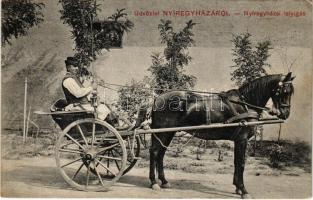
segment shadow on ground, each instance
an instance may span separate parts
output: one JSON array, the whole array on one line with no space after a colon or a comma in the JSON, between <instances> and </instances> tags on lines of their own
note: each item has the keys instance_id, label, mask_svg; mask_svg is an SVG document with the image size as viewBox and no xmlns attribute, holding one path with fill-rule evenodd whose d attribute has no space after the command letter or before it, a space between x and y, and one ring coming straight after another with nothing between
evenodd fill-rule
<instances>
[{"instance_id":1,"label":"shadow on ground","mask_svg":"<svg viewBox=\"0 0 313 200\"><path fill-rule=\"evenodd\" d=\"M77 190L68 185L59 173L56 167L45 167L26 165L21 165L12 170L8 170L6 173L2 174L2 182L21 182L28 185L38 187L43 187L57 189L70 190L77 191ZM169 179L173 189L164 189L160 192L166 193L167 191L180 190L186 191L187 190L192 190L203 193L212 195L223 198L238 198L238 196L233 193L229 192L231 188L227 191L220 190L214 187L208 186L203 184L196 180L177 180ZM132 175L126 175L121 177L118 183L122 183L117 187L132 187L149 189L149 182L147 177ZM232 187L231 185L228 187Z\"/></svg>"},{"instance_id":2,"label":"shadow on ground","mask_svg":"<svg viewBox=\"0 0 313 200\"><path fill-rule=\"evenodd\" d=\"M180 189L181 190L183 191L190 190L191 190L207 194L214 195L218 197L225 198L225 197L230 198L238 198L239 196L234 193L230 192L232 188L232 185L229 185L230 189L228 191L220 190L214 187L208 186L198 182L200 181L198 180L177 180L169 179L169 181L171 185L171 189L162 189L162 191L166 192L166 190L177 190L178 193ZM149 183L148 178L140 176L128 175L124 175L119 181L119 183L134 185L137 187L147 188L150 186Z\"/></svg>"},{"instance_id":3,"label":"shadow on ground","mask_svg":"<svg viewBox=\"0 0 313 200\"><path fill-rule=\"evenodd\" d=\"M73 190L64 180L59 173L56 167L46 167L34 166L26 165L22 165L13 170L10 170L2 174L2 182L20 182L24 183L28 185L39 187L43 187L59 189L68 189Z\"/></svg>"}]
</instances>

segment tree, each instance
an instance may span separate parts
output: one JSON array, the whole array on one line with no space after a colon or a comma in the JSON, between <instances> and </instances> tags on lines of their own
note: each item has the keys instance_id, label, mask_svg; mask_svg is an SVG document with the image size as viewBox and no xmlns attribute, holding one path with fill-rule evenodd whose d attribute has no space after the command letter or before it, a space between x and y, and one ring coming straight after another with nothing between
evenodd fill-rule
<instances>
[{"instance_id":1,"label":"tree","mask_svg":"<svg viewBox=\"0 0 313 200\"><path fill-rule=\"evenodd\" d=\"M35 3L31 0L2 0L1 4L2 8L1 21L1 26L2 31L1 38L2 45L9 44L13 36L16 38L27 35L29 29L37 25L43 21L42 9L45 5L42 3Z\"/></svg>"},{"instance_id":2,"label":"tree","mask_svg":"<svg viewBox=\"0 0 313 200\"><path fill-rule=\"evenodd\" d=\"M141 81L136 81L132 80L126 87L123 87L118 91L119 95L119 99L117 103L119 110L127 112L130 120L133 121L139 109L147 109L147 106L151 106L155 94L160 94L171 89L188 89L194 87L196 81L196 77L184 74L184 67L192 60L188 53L188 47L192 46L194 42L192 38L193 34L191 31L195 24L190 20L182 30L174 33L171 21L167 20L162 20L158 27L161 37L161 43L166 45L163 56L159 53L154 53L151 55L152 63L148 70L151 74L151 77L146 77Z\"/></svg>"},{"instance_id":3,"label":"tree","mask_svg":"<svg viewBox=\"0 0 313 200\"><path fill-rule=\"evenodd\" d=\"M117 107L118 111L123 113L123 112L127 113L127 116L130 121L134 121L136 117L134 116L137 114L138 110L142 105L146 105L149 103L149 99L153 98L152 90L150 88L150 80L147 76L141 81L130 80L132 81L124 87L120 88L118 91L118 98Z\"/></svg>"},{"instance_id":4,"label":"tree","mask_svg":"<svg viewBox=\"0 0 313 200\"><path fill-rule=\"evenodd\" d=\"M189 57L188 48L195 44L194 43L192 29L195 24L191 20L187 22L185 26L181 31L177 32L174 31L171 20L162 20L158 26L159 32L160 30L161 42L162 44L166 44L164 51L164 57L159 53L153 53L152 58L152 64L148 70L152 74L152 79L153 87L157 87L161 90L157 90L156 93L160 94L167 90L174 89L188 89L193 88L196 82L196 77L184 73L184 67L189 64L192 59L190 55Z\"/></svg>"},{"instance_id":5,"label":"tree","mask_svg":"<svg viewBox=\"0 0 313 200\"><path fill-rule=\"evenodd\" d=\"M267 60L270 55L268 50L272 49L271 42L268 40L262 42L258 42L256 46L253 49L252 44L250 39L251 35L250 33L242 33L244 34L234 35L232 41L234 45L232 56L236 57L232 60L236 63L231 67L236 69L231 73L231 80L234 81L237 86L240 86L253 80L257 78L267 74L265 67L271 67Z\"/></svg>"},{"instance_id":6,"label":"tree","mask_svg":"<svg viewBox=\"0 0 313 200\"><path fill-rule=\"evenodd\" d=\"M64 24L68 24L72 29L72 36L74 40L75 44L75 51L76 51L74 56L78 61L81 69L84 66L89 66L91 61L96 58L94 52L98 53L99 51L96 45L93 44L94 32L91 32L90 25L87 25L97 16L97 12L99 5L95 1L91 0L61 0L59 1L64 9L60 10L61 15L61 19Z\"/></svg>"},{"instance_id":7,"label":"tree","mask_svg":"<svg viewBox=\"0 0 313 200\"><path fill-rule=\"evenodd\" d=\"M69 25L72 29L72 36L74 40L75 44L75 54L74 56L78 61L81 73L89 73L88 67L90 66L90 63L96 59L96 55L100 54L102 49L109 49L111 46L111 38L108 34L107 26L113 24L113 28L117 29L123 32L126 31L130 31L134 25L131 21L126 18L127 14L125 13L125 9L117 9L117 12L111 16L107 20L112 20L112 23L107 23L103 24L97 17L97 12L100 11L99 4L96 3L96 0L58 0L61 4L63 9L60 11L61 15L61 19L64 23ZM119 20L122 18L126 20L123 21Z\"/></svg>"},{"instance_id":8,"label":"tree","mask_svg":"<svg viewBox=\"0 0 313 200\"><path fill-rule=\"evenodd\" d=\"M232 41L234 45L233 52L234 59L235 65L230 67L236 68L231 74L231 80L234 81L237 86L241 86L242 85L250 82L257 78L268 74L264 68L272 66L266 61L270 55L268 50L272 49L271 42L268 40L262 42L258 42L253 50L252 44L250 39L251 35L250 33L243 33L238 35L234 35ZM255 130L255 137L254 154L256 150L256 138L258 134L263 139L263 126L257 126ZM256 131L257 129L260 131Z\"/></svg>"}]
</instances>

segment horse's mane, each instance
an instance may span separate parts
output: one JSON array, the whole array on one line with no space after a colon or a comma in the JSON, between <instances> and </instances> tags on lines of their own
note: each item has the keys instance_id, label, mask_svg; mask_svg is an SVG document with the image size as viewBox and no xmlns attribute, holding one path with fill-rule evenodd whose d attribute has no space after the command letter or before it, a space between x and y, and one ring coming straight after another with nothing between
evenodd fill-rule
<instances>
[{"instance_id":1,"label":"horse's mane","mask_svg":"<svg viewBox=\"0 0 313 200\"><path fill-rule=\"evenodd\" d=\"M267 101L270 96L270 94L274 88L281 79L283 75L281 74L277 74L273 75L269 75L258 78L252 81L241 86L238 90L241 95L246 99L252 101L258 105L262 104Z\"/></svg>"}]
</instances>

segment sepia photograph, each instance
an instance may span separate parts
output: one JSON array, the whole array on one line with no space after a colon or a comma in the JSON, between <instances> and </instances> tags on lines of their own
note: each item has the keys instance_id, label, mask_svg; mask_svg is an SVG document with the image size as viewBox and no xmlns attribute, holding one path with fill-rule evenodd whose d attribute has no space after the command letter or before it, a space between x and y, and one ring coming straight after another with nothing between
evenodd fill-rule
<instances>
[{"instance_id":1,"label":"sepia photograph","mask_svg":"<svg viewBox=\"0 0 313 200\"><path fill-rule=\"evenodd\" d=\"M1 0L1 197L10 198L130 198L163 199L312 199L312 153L313 15L313 0L307 0L84 0Z\"/></svg>"}]
</instances>

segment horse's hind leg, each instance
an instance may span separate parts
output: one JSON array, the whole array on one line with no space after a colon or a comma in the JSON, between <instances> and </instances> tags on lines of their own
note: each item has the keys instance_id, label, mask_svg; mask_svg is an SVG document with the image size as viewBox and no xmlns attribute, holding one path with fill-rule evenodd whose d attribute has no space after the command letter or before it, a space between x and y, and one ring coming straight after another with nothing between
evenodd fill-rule
<instances>
[{"instance_id":1,"label":"horse's hind leg","mask_svg":"<svg viewBox=\"0 0 313 200\"><path fill-rule=\"evenodd\" d=\"M238 138L235 142L235 159L234 157L235 171L234 176L233 183L236 187L236 193L242 192L241 193L242 197L245 197L248 193L244 185L243 175L245 166L245 155L246 151L247 143L248 140L245 138Z\"/></svg>"}]
</instances>

